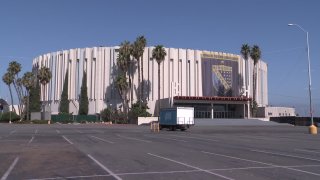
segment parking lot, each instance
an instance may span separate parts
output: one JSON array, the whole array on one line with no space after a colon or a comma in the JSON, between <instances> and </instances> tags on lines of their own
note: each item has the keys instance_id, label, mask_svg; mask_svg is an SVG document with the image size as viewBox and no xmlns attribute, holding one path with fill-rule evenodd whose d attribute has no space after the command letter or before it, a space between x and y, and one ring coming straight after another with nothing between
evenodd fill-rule
<instances>
[{"instance_id":1,"label":"parking lot","mask_svg":"<svg viewBox=\"0 0 320 180\"><path fill-rule=\"evenodd\" d=\"M79 125L72 124L68 125L57 124L51 125L24 125L0 124L0 180L13 179L127 179L193 179L235 179L246 180L269 179L320 179L320 139L318 135L308 135L307 127L281 126L196 126L184 132L180 131L168 131L164 130L157 133L151 132L148 126L91 124Z\"/></svg>"}]
</instances>

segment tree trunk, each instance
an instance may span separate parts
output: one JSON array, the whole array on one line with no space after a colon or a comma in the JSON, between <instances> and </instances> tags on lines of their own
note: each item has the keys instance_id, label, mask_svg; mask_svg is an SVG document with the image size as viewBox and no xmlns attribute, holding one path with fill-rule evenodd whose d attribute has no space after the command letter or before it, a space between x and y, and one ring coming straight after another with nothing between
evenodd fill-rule
<instances>
[{"instance_id":1,"label":"tree trunk","mask_svg":"<svg viewBox=\"0 0 320 180\"><path fill-rule=\"evenodd\" d=\"M132 70L132 66L130 62L129 67L128 75L129 77L129 86L130 100L131 107L132 107L133 101L133 95L132 80L132 75L131 77Z\"/></svg>"},{"instance_id":2,"label":"tree trunk","mask_svg":"<svg viewBox=\"0 0 320 180\"><path fill-rule=\"evenodd\" d=\"M252 84L253 88L253 101L255 101L256 97L256 88L255 86L256 82L255 84L256 78L255 79L256 71L256 65L254 65L253 74L253 80Z\"/></svg>"},{"instance_id":3,"label":"tree trunk","mask_svg":"<svg viewBox=\"0 0 320 180\"><path fill-rule=\"evenodd\" d=\"M15 82L13 80L13 84L17 94L19 103L18 106L18 110L20 115L22 115L21 109L20 105L21 107L21 95L19 90Z\"/></svg>"},{"instance_id":4,"label":"tree trunk","mask_svg":"<svg viewBox=\"0 0 320 180\"><path fill-rule=\"evenodd\" d=\"M120 94L122 94L121 97L122 95L123 105L123 111L126 115L128 112L128 101L127 94L127 90L122 90L124 91Z\"/></svg>"},{"instance_id":5,"label":"tree trunk","mask_svg":"<svg viewBox=\"0 0 320 180\"><path fill-rule=\"evenodd\" d=\"M14 110L15 112L15 109L13 105L13 100L12 91L10 85L7 86L9 86L9 90L11 98L11 104L12 110L10 110L10 119L9 120L11 124L11 111L13 111Z\"/></svg>"},{"instance_id":6,"label":"tree trunk","mask_svg":"<svg viewBox=\"0 0 320 180\"><path fill-rule=\"evenodd\" d=\"M43 89L42 93L43 91L42 97L43 95L42 103L42 107L41 120L45 120L45 101L44 103L45 99L45 86L46 85L42 84L43 88Z\"/></svg>"},{"instance_id":7,"label":"tree trunk","mask_svg":"<svg viewBox=\"0 0 320 180\"><path fill-rule=\"evenodd\" d=\"M256 65L254 65L253 74L253 91L252 106L252 116L255 117L254 108L253 110L254 106L254 102L256 102L256 83L257 85L256 80L257 80L256 76L257 76L256 72L257 74L256 69Z\"/></svg>"},{"instance_id":8,"label":"tree trunk","mask_svg":"<svg viewBox=\"0 0 320 180\"><path fill-rule=\"evenodd\" d=\"M158 103L159 101L158 112L160 118L160 108L161 104L160 99L160 63L158 63Z\"/></svg>"},{"instance_id":9,"label":"tree trunk","mask_svg":"<svg viewBox=\"0 0 320 180\"><path fill-rule=\"evenodd\" d=\"M141 98L139 90L141 88L140 86L141 86L140 71L140 62L139 58L137 58L138 66L138 87L139 89L138 88L137 98L139 102L141 99Z\"/></svg>"},{"instance_id":10,"label":"tree trunk","mask_svg":"<svg viewBox=\"0 0 320 180\"><path fill-rule=\"evenodd\" d=\"M28 90L27 104L26 111L27 111L26 115L27 114L26 120L28 121L31 119L29 118L30 112L30 91Z\"/></svg>"},{"instance_id":11,"label":"tree trunk","mask_svg":"<svg viewBox=\"0 0 320 180\"><path fill-rule=\"evenodd\" d=\"M142 72L141 77L142 77L141 80L141 96L140 96L142 101L144 101L144 77L143 72L144 74L143 67L143 54L141 57L141 62L140 60L141 64L141 74Z\"/></svg>"}]
</instances>

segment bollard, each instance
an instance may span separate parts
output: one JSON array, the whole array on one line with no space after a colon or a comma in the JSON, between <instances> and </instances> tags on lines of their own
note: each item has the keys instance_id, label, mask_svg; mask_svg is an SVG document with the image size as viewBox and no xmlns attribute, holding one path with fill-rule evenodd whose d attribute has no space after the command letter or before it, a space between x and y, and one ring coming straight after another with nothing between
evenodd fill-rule
<instances>
[{"instance_id":1,"label":"bollard","mask_svg":"<svg viewBox=\"0 0 320 180\"><path fill-rule=\"evenodd\" d=\"M159 123L157 122L152 122L151 121L150 126L151 131L155 132L159 132Z\"/></svg>"},{"instance_id":2,"label":"bollard","mask_svg":"<svg viewBox=\"0 0 320 180\"><path fill-rule=\"evenodd\" d=\"M309 125L309 133L315 135L317 134L317 127L315 125L311 125L310 127Z\"/></svg>"}]
</instances>

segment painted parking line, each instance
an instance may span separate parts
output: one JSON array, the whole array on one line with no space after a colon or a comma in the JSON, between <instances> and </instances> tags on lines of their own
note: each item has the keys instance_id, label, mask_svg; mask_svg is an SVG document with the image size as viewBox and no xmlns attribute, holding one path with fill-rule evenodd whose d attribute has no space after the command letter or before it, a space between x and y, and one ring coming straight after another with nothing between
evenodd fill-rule
<instances>
[{"instance_id":1,"label":"painted parking line","mask_svg":"<svg viewBox=\"0 0 320 180\"><path fill-rule=\"evenodd\" d=\"M251 160L237 157L231 156L220 154L210 152L202 151L201 151L202 153L218 156L234 159L240 160L244 161L257 163L270 166L274 167L287 169L295 171L304 173L309 174L315 175L316 176L320 176L320 174L315 173L311 172L298 169L290 167L291 166L281 166L269 163L267 163L259 161Z\"/></svg>"},{"instance_id":2,"label":"painted parking line","mask_svg":"<svg viewBox=\"0 0 320 180\"><path fill-rule=\"evenodd\" d=\"M10 132L10 135L15 133L17 131L15 130L14 130Z\"/></svg>"},{"instance_id":3,"label":"painted parking line","mask_svg":"<svg viewBox=\"0 0 320 180\"><path fill-rule=\"evenodd\" d=\"M203 172L200 170L180 170L176 171L158 171L140 172L136 172L120 173L115 174L118 176L143 175L162 174L186 173ZM77 176L59 177L43 178L25 179L28 180L47 180L66 179L72 179L91 178L105 177L109 177L112 175L108 174L106 175L89 175ZM279 167L271 166L259 166L255 167L250 167L230 168L210 169L207 171L221 171L240 170L261 169L268 169L277 168ZM296 165L292 166L280 166L283 167L297 167L295 168L302 167L320 167L320 165Z\"/></svg>"},{"instance_id":4,"label":"painted parking line","mask_svg":"<svg viewBox=\"0 0 320 180\"><path fill-rule=\"evenodd\" d=\"M116 174L119 176L134 175L140 175L157 174L168 174L183 173L187 173L202 172L202 170L198 170L196 169L194 170L187 170L169 171L158 171L140 172L120 173ZM248 167L230 168L221 168L209 169L206 171L224 171L241 170L260 169L266 169L279 168L275 166L257 166L255 167ZM319 163L318 165L303 165L285 166L280 166L283 167L320 167Z\"/></svg>"},{"instance_id":5,"label":"painted parking line","mask_svg":"<svg viewBox=\"0 0 320 180\"><path fill-rule=\"evenodd\" d=\"M227 158L235 159L244 161L256 163L265 165L272 166L272 167L276 166L276 165L268 163L266 163L259 161L251 160L237 157L225 155L211 152L203 151L201 151L202 153L212 155L219 156Z\"/></svg>"},{"instance_id":6,"label":"painted parking line","mask_svg":"<svg viewBox=\"0 0 320 180\"><path fill-rule=\"evenodd\" d=\"M57 134L60 134L60 131L58 130L56 130Z\"/></svg>"},{"instance_id":7,"label":"painted parking line","mask_svg":"<svg viewBox=\"0 0 320 180\"><path fill-rule=\"evenodd\" d=\"M238 136L238 135L234 138L240 138L236 140L252 140L250 139L256 140L269 141L273 139L268 138L253 136L243 136L245 135Z\"/></svg>"},{"instance_id":8,"label":"painted parking line","mask_svg":"<svg viewBox=\"0 0 320 180\"><path fill-rule=\"evenodd\" d=\"M182 138L195 139L200 140L204 140L209 141L218 142L219 140L204 138L198 137L196 137L182 136L174 135L167 135L169 136Z\"/></svg>"},{"instance_id":9,"label":"painted parking line","mask_svg":"<svg viewBox=\"0 0 320 180\"><path fill-rule=\"evenodd\" d=\"M82 134L83 132L79 130L77 130L75 131Z\"/></svg>"},{"instance_id":10,"label":"painted parking line","mask_svg":"<svg viewBox=\"0 0 320 180\"><path fill-rule=\"evenodd\" d=\"M276 153L267 151L259 150L251 149L250 151L262 153L267 154L282 156L286 157L290 157L300 159L315 161L320 162L320 160L318 159L310 158L299 156L292 155L288 154L280 153Z\"/></svg>"},{"instance_id":11,"label":"painted parking line","mask_svg":"<svg viewBox=\"0 0 320 180\"><path fill-rule=\"evenodd\" d=\"M20 142L24 140L13 140L3 139L5 140L0 140L0 142Z\"/></svg>"},{"instance_id":12,"label":"painted parking line","mask_svg":"<svg viewBox=\"0 0 320 180\"><path fill-rule=\"evenodd\" d=\"M120 135L116 135L119 137L126 139L138 141L142 142L151 143L152 141L145 140L136 138L128 137Z\"/></svg>"},{"instance_id":13,"label":"painted parking line","mask_svg":"<svg viewBox=\"0 0 320 180\"><path fill-rule=\"evenodd\" d=\"M103 169L112 176L116 179L118 180L122 180L122 178L121 178L117 175L111 171L111 170L106 167L101 163L89 154L86 155L92 160Z\"/></svg>"},{"instance_id":14,"label":"painted parking line","mask_svg":"<svg viewBox=\"0 0 320 180\"><path fill-rule=\"evenodd\" d=\"M152 138L164 139L169 140L181 142L185 142L183 143L187 142L187 141L179 139L172 138L168 138L164 137L156 136L144 135L144 136Z\"/></svg>"},{"instance_id":15,"label":"painted parking line","mask_svg":"<svg viewBox=\"0 0 320 180\"><path fill-rule=\"evenodd\" d=\"M38 129L36 129L35 132L36 135L38 133Z\"/></svg>"},{"instance_id":16,"label":"painted parking line","mask_svg":"<svg viewBox=\"0 0 320 180\"><path fill-rule=\"evenodd\" d=\"M11 164L9 168L2 177L1 180L6 180L7 178L10 174L13 169L17 163L19 159L19 157L16 157L12 164Z\"/></svg>"},{"instance_id":17,"label":"painted parking line","mask_svg":"<svg viewBox=\"0 0 320 180\"><path fill-rule=\"evenodd\" d=\"M26 179L27 180L53 180L60 179L58 180L65 179L77 179L92 178L106 177L110 177L112 175L88 175L86 176L76 176L62 177L58 177L44 178L40 178Z\"/></svg>"},{"instance_id":18,"label":"painted parking line","mask_svg":"<svg viewBox=\"0 0 320 180\"><path fill-rule=\"evenodd\" d=\"M224 179L233 180L232 178L227 177L220 174L215 173L204 169L199 168L199 167L194 166L181 162L168 158L154 154L150 153L146 153L149 155L162 159L173 162L178 164L183 165L187 167L195 169L200 171L205 172L209 174L210 174L220 177Z\"/></svg>"},{"instance_id":19,"label":"painted parking line","mask_svg":"<svg viewBox=\"0 0 320 180\"><path fill-rule=\"evenodd\" d=\"M33 139L34 141L34 136L31 136L33 137L29 140L28 144L32 143Z\"/></svg>"},{"instance_id":20,"label":"painted parking line","mask_svg":"<svg viewBox=\"0 0 320 180\"><path fill-rule=\"evenodd\" d=\"M99 133L103 134L104 132L105 131L97 130L93 130L93 132Z\"/></svg>"},{"instance_id":21,"label":"painted parking line","mask_svg":"<svg viewBox=\"0 0 320 180\"><path fill-rule=\"evenodd\" d=\"M295 151L309 152L314 153L320 153L320 151L307 150L303 149L295 149Z\"/></svg>"},{"instance_id":22,"label":"painted parking line","mask_svg":"<svg viewBox=\"0 0 320 180\"><path fill-rule=\"evenodd\" d=\"M72 142L67 138L65 136L61 136L70 144L73 144L73 142Z\"/></svg>"},{"instance_id":23,"label":"painted parking line","mask_svg":"<svg viewBox=\"0 0 320 180\"><path fill-rule=\"evenodd\" d=\"M91 137L99 140L105 142L113 144L114 142L107 140L94 136L89 136Z\"/></svg>"}]
</instances>

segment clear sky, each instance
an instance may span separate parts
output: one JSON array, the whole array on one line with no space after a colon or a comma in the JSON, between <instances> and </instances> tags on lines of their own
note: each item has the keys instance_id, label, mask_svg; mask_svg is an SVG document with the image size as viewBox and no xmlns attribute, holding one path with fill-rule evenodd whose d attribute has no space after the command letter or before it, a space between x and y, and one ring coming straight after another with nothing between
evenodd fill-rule
<instances>
[{"instance_id":1,"label":"clear sky","mask_svg":"<svg viewBox=\"0 0 320 180\"><path fill-rule=\"evenodd\" d=\"M184 0L65 0L0 0L0 76L4 74L10 61L16 60L22 64L23 71L31 71L32 59L37 56L46 53L66 49L99 46L115 46L126 40L132 41L139 35L144 35L148 41L148 46L162 44L167 47L196 49L225 52L239 54L241 45L245 43L252 45L257 44L262 50L262 59L268 63L269 105L275 105L292 106L296 107L300 115L308 114L308 81L306 43L306 34L296 27L287 26L288 23L297 23L309 32L312 81L313 104L316 115L320 116L320 25L319 21L320 13L320 1L316 0ZM8 89L1 80L0 96L9 99Z\"/></svg>"}]
</instances>

